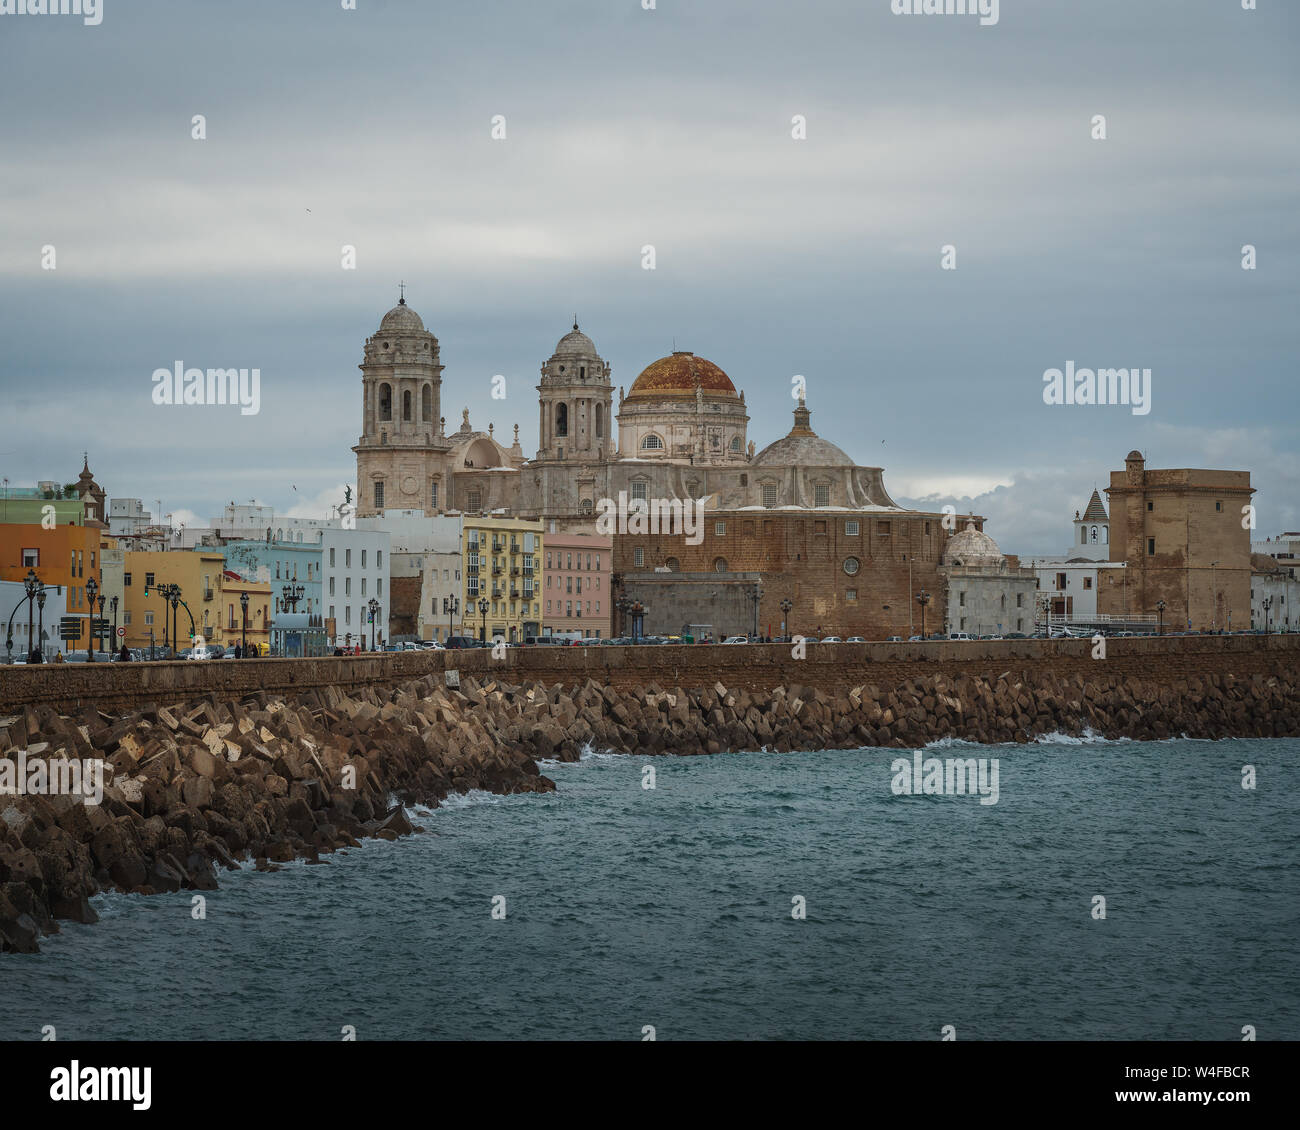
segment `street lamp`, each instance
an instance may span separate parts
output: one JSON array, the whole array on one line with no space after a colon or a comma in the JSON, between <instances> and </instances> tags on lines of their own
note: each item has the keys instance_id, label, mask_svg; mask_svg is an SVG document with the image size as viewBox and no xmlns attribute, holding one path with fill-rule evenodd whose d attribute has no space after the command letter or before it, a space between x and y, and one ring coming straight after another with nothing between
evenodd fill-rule
<instances>
[{"instance_id":1,"label":"street lamp","mask_svg":"<svg viewBox=\"0 0 1300 1130\"><path fill-rule=\"evenodd\" d=\"M247 613L249 602L249 593L245 591L240 594L239 602L241 607L241 656L247 658L247 642L246 638L247 618Z\"/></svg>"},{"instance_id":2,"label":"street lamp","mask_svg":"<svg viewBox=\"0 0 1300 1130\"><path fill-rule=\"evenodd\" d=\"M1217 566L1220 562L1216 561L1211 562L1212 576L1212 631L1217 631Z\"/></svg>"},{"instance_id":3,"label":"street lamp","mask_svg":"<svg viewBox=\"0 0 1300 1130\"><path fill-rule=\"evenodd\" d=\"M42 661L44 661L44 648L43 609L47 595L43 584L37 591L36 598L38 609L38 640L42 656Z\"/></svg>"},{"instance_id":4,"label":"street lamp","mask_svg":"<svg viewBox=\"0 0 1300 1130\"><path fill-rule=\"evenodd\" d=\"M760 602L764 594L760 584L756 583L751 599L753 600L754 606L754 628L753 635L756 639L759 635L758 630Z\"/></svg>"},{"instance_id":5,"label":"street lamp","mask_svg":"<svg viewBox=\"0 0 1300 1130\"><path fill-rule=\"evenodd\" d=\"M178 584L172 584L168 586L169 592L169 597L172 613L171 631L174 649L178 642L177 613L178 607L181 602L182 590Z\"/></svg>"},{"instance_id":6,"label":"street lamp","mask_svg":"<svg viewBox=\"0 0 1300 1130\"><path fill-rule=\"evenodd\" d=\"M1166 602L1162 599L1157 601L1155 606L1158 614L1158 634L1163 636L1163 613L1166 607Z\"/></svg>"},{"instance_id":7,"label":"street lamp","mask_svg":"<svg viewBox=\"0 0 1300 1130\"><path fill-rule=\"evenodd\" d=\"M925 621L926 607L932 598L930 593L926 590L922 590L916 594L916 601L920 605L921 613L921 634L923 640L926 636Z\"/></svg>"},{"instance_id":8,"label":"street lamp","mask_svg":"<svg viewBox=\"0 0 1300 1130\"><path fill-rule=\"evenodd\" d=\"M638 643L643 630L643 618L645 613L648 609L638 600L635 600L631 602L629 610L632 618L632 622L633 644Z\"/></svg>"},{"instance_id":9,"label":"street lamp","mask_svg":"<svg viewBox=\"0 0 1300 1130\"><path fill-rule=\"evenodd\" d=\"M627 632L628 620L628 615L633 603L633 601L625 593L615 601L615 606L621 614L621 626L620 637L625 637Z\"/></svg>"},{"instance_id":10,"label":"street lamp","mask_svg":"<svg viewBox=\"0 0 1300 1130\"><path fill-rule=\"evenodd\" d=\"M88 640L88 662L94 662L94 610L98 585L93 576L87 582L85 588L88 599L90 636Z\"/></svg>"},{"instance_id":11,"label":"street lamp","mask_svg":"<svg viewBox=\"0 0 1300 1130\"><path fill-rule=\"evenodd\" d=\"M116 595L110 599L110 607L113 614L113 641L116 645L117 635L117 619L119 599Z\"/></svg>"},{"instance_id":12,"label":"street lamp","mask_svg":"<svg viewBox=\"0 0 1300 1130\"><path fill-rule=\"evenodd\" d=\"M98 598L100 629L101 633L105 620L104 614L107 598L101 593ZM100 637L100 651L103 655L106 649L103 646L102 634ZM109 651L110 659L111 662L111 651Z\"/></svg>"},{"instance_id":13,"label":"street lamp","mask_svg":"<svg viewBox=\"0 0 1300 1130\"><path fill-rule=\"evenodd\" d=\"M489 606L489 601L484 597L480 599L478 606L482 617L481 635L480 637L481 643L486 643L486 617Z\"/></svg>"},{"instance_id":14,"label":"street lamp","mask_svg":"<svg viewBox=\"0 0 1300 1130\"><path fill-rule=\"evenodd\" d=\"M1261 605L1265 613L1266 622L1265 629L1265 635L1270 634L1269 612L1272 602L1272 595L1263 597Z\"/></svg>"},{"instance_id":15,"label":"street lamp","mask_svg":"<svg viewBox=\"0 0 1300 1130\"><path fill-rule=\"evenodd\" d=\"M368 602L369 616L371 627L371 651L375 651L375 622L377 614L381 607L380 603L376 598L372 597Z\"/></svg>"},{"instance_id":16,"label":"street lamp","mask_svg":"<svg viewBox=\"0 0 1300 1130\"><path fill-rule=\"evenodd\" d=\"M783 598L780 603L780 607L783 614L782 625L782 636L788 640L787 623L787 616L793 606L792 601L788 598Z\"/></svg>"},{"instance_id":17,"label":"street lamp","mask_svg":"<svg viewBox=\"0 0 1300 1130\"><path fill-rule=\"evenodd\" d=\"M447 637L450 638L452 631L452 624L453 616L459 613L459 597L453 596L443 598L443 612L448 615L448 630Z\"/></svg>"}]
</instances>

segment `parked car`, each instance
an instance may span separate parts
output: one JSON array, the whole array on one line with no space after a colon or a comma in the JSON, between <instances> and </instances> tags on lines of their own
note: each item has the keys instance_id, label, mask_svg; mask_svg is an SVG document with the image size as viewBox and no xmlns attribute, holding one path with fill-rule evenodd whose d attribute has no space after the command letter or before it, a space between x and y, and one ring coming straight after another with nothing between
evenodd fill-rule
<instances>
[{"instance_id":1,"label":"parked car","mask_svg":"<svg viewBox=\"0 0 1300 1130\"><path fill-rule=\"evenodd\" d=\"M208 647L204 646L187 649L184 655L187 660L206 660L214 657Z\"/></svg>"},{"instance_id":2,"label":"parked car","mask_svg":"<svg viewBox=\"0 0 1300 1130\"><path fill-rule=\"evenodd\" d=\"M869 642L864 637L858 636L852 636L847 638L845 642L850 643L864 643Z\"/></svg>"},{"instance_id":3,"label":"parked car","mask_svg":"<svg viewBox=\"0 0 1300 1130\"><path fill-rule=\"evenodd\" d=\"M599 646L602 642L600 638L596 637L589 637L574 641L574 646Z\"/></svg>"},{"instance_id":4,"label":"parked car","mask_svg":"<svg viewBox=\"0 0 1300 1130\"><path fill-rule=\"evenodd\" d=\"M727 645L740 644L746 644L750 642L747 636L729 636L723 640L722 643Z\"/></svg>"},{"instance_id":5,"label":"parked car","mask_svg":"<svg viewBox=\"0 0 1300 1130\"><path fill-rule=\"evenodd\" d=\"M840 636L828 636L821 639L820 643L839 643L844 642Z\"/></svg>"},{"instance_id":6,"label":"parked car","mask_svg":"<svg viewBox=\"0 0 1300 1130\"><path fill-rule=\"evenodd\" d=\"M445 646L447 650L458 649L476 648L482 646L479 640L471 636L450 636L446 641Z\"/></svg>"},{"instance_id":7,"label":"parked car","mask_svg":"<svg viewBox=\"0 0 1300 1130\"><path fill-rule=\"evenodd\" d=\"M903 642L903 638L900 636L888 636L885 642Z\"/></svg>"},{"instance_id":8,"label":"parked car","mask_svg":"<svg viewBox=\"0 0 1300 1130\"><path fill-rule=\"evenodd\" d=\"M968 633L962 632L957 632L949 634L947 638L950 640L970 641L972 638Z\"/></svg>"}]
</instances>

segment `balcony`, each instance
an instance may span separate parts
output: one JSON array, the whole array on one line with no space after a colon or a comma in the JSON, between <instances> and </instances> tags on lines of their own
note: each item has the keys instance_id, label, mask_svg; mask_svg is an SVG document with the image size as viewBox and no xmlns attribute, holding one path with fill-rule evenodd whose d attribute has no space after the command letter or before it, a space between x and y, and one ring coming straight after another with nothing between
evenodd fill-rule
<instances>
[{"instance_id":1,"label":"balcony","mask_svg":"<svg viewBox=\"0 0 1300 1130\"><path fill-rule=\"evenodd\" d=\"M503 572L503 568L500 566L493 566L492 571L492 576L500 576Z\"/></svg>"},{"instance_id":2,"label":"balcony","mask_svg":"<svg viewBox=\"0 0 1300 1130\"><path fill-rule=\"evenodd\" d=\"M204 587L202 597L204 601L212 601L214 598L214 590L210 587Z\"/></svg>"},{"instance_id":3,"label":"balcony","mask_svg":"<svg viewBox=\"0 0 1300 1130\"><path fill-rule=\"evenodd\" d=\"M520 574L520 569L516 566L512 566L510 570L510 576L514 577L518 577Z\"/></svg>"},{"instance_id":4,"label":"balcony","mask_svg":"<svg viewBox=\"0 0 1300 1130\"><path fill-rule=\"evenodd\" d=\"M518 589L512 588L510 591L510 599L515 600L519 599L520 593Z\"/></svg>"}]
</instances>

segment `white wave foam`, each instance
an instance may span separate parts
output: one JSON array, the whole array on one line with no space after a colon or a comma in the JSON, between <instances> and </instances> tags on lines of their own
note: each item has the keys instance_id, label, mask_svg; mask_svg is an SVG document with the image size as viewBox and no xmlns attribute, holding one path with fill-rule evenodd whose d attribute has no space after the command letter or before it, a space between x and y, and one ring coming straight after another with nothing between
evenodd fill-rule
<instances>
[{"instance_id":1,"label":"white wave foam","mask_svg":"<svg viewBox=\"0 0 1300 1130\"><path fill-rule=\"evenodd\" d=\"M1114 739L1107 738L1089 727L1080 735L1067 734L1059 731L1048 734L1037 735L1033 740L1034 744L1059 745L1118 744L1131 742L1132 739L1125 737Z\"/></svg>"}]
</instances>

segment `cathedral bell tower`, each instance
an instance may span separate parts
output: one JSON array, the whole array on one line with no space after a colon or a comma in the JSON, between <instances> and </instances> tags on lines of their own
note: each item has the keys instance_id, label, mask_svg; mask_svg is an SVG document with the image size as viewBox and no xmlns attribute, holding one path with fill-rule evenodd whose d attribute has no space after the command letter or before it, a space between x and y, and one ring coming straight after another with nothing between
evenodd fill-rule
<instances>
[{"instance_id":1,"label":"cathedral bell tower","mask_svg":"<svg viewBox=\"0 0 1300 1130\"><path fill-rule=\"evenodd\" d=\"M353 451L357 454L358 517L382 513L386 508L436 511L438 505L432 495L431 478L438 456L451 446L443 434L440 412L441 366L438 338L425 329L422 318L405 303L404 295L383 317L378 331L366 340L362 364L363 432Z\"/></svg>"},{"instance_id":2,"label":"cathedral bell tower","mask_svg":"<svg viewBox=\"0 0 1300 1130\"><path fill-rule=\"evenodd\" d=\"M538 461L603 461L614 457L615 443L612 433L610 367L599 355L591 339L580 331L575 317L573 329L560 340L552 356L541 369L541 382L538 387L540 411Z\"/></svg>"}]
</instances>

